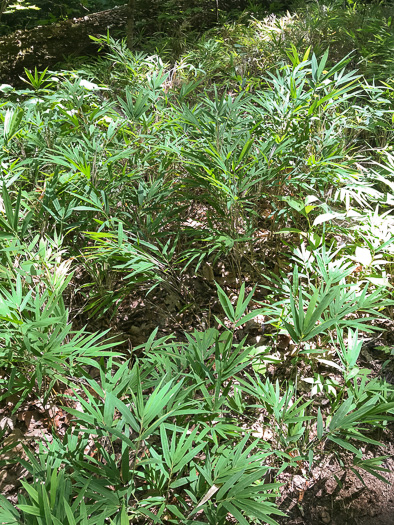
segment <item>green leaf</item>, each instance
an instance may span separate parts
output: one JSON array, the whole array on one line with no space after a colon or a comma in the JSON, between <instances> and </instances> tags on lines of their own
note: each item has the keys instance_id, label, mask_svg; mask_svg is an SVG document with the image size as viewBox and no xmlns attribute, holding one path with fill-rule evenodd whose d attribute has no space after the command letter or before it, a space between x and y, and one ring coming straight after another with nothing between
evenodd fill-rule
<instances>
[{"instance_id":1,"label":"green leaf","mask_svg":"<svg viewBox=\"0 0 394 525\"><path fill-rule=\"evenodd\" d=\"M236 518L239 524L244 525L249 525L251 521L247 521L240 511L230 502L225 500L222 504L230 514Z\"/></svg>"},{"instance_id":2,"label":"green leaf","mask_svg":"<svg viewBox=\"0 0 394 525\"><path fill-rule=\"evenodd\" d=\"M72 510L66 499L63 496L63 504L66 515L68 521L68 525L77 525L77 523L74 517L73 511Z\"/></svg>"},{"instance_id":3,"label":"green leaf","mask_svg":"<svg viewBox=\"0 0 394 525\"><path fill-rule=\"evenodd\" d=\"M135 432L139 433L140 429L140 425L137 423L136 419L132 413L131 414L131 409L124 404L121 400L115 397L114 402L115 407L116 407L123 416L124 417L126 422Z\"/></svg>"},{"instance_id":4,"label":"green leaf","mask_svg":"<svg viewBox=\"0 0 394 525\"><path fill-rule=\"evenodd\" d=\"M344 402L334 414L331 421L329 426L329 430L332 431L337 430L335 429L340 428L343 422L344 418L351 408L352 406L353 400L353 396L348 396L350 397L346 400Z\"/></svg>"},{"instance_id":5,"label":"green leaf","mask_svg":"<svg viewBox=\"0 0 394 525\"><path fill-rule=\"evenodd\" d=\"M120 521L120 525L130 525L130 521L128 516L126 510L125 506L123 505L121 510Z\"/></svg>"},{"instance_id":6,"label":"green leaf","mask_svg":"<svg viewBox=\"0 0 394 525\"><path fill-rule=\"evenodd\" d=\"M18 507L22 512L27 514L36 516L41 517L41 512L40 508L36 507L37 506L32 506L24 504L17 504Z\"/></svg>"},{"instance_id":7,"label":"green leaf","mask_svg":"<svg viewBox=\"0 0 394 525\"><path fill-rule=\"evenodd\" d=\"M350 443L340 438L329 435L328 438L331 441L337 444L343 448L355 454L357 455L355 456L361 457L362 456L361 452Z\"/></svg>"},{"instance_id":8,"label":"green leaf","mask_svg":"<svg viewBox=\"0 0 394 525\"><path fill-rule=\"evenodd\" d=\"M215 282L216 288L217 286L218 297L222 307L228 319L233 322L236 322L236 318L234 309L232 303L218 283Z\"/></svg>"},{"instance_id":9,"label":"green leaf","mask_svg":"<svg viewBox=\"0 0 394 525\"><path fill-rule=\"evenodd\" d=\"M172 458L170 454L169 444L168 441L168 437L164 425L160 425L160 433L162 449L163 455L166 463L170 468L172 465ZM173 434L173 439L174 441L175 437Z\"/></svg>"},{"instance_id":10,"label":"green leaf","mask_svg":"<svg viewBox=\"0 0 394 525\"><path fill-rule=\"evenodd\" d=\"M20 516L14 505L13 505L0 493L0 519L5 521L6 525L15 525L20 523Z\"/></svg>"},{"instance_id":11,"label":"green leaf","mask_svg":"<svg viewBox=\"0 0 394 525\"><path fill-rule=\"evenodd\" d=\"M243 325L249 321L253 319L259 315L266 313L266 309L255 309L257 310L253 310L244 316L239 319L235 325L235 327L239 327Z\"/></svg>"},{"instance_id":12,"label":"green leaf","mask_svg":"<svg viewBox=\"0 0 394 525\"><path fill-rule=\"evenodd\" d=\"M8 109L5 116L4 123L4 138L6 144L18 133L19 129L24 113L23 108L19 107L13 109Z\"/></svg>"},{"instance_id":13,"label":"green leaf","mask_svg":"<svg viewBox=\"0 0 394 525\"><path fill-rule=\"evenodd\" d=\"M323 421L321 411L319 406L317 418L317 435L319 439L322 439L323 433Z\"/></svg>"},{"instance_id":14,"label":"green leaf","mask_svg":"<svg viewBox=\"0 0 394 525\"><path fill-rule=\"evenodd\" d=\"M36 489L32 486L24 481L21 482L23 487L29 495L30 497L34 502L34 503L38 504L39 500L39 495Z\"/></svg>"},{"instance_id":15,"label":"green leaf","mask_svg":"<svg viewBox=\"0 0 394 525\"><path fill-rule=\"evenodd\" d=\"M312 205L307 205L309 206L305 206L305 213L308 215L311 211L317 207L318 206Z\"/></svg>"},{"instance_id":16,"label":"green leaf","mask_svg":"<svg viewBox=\"0 0 394 525\"><path fill-rule=\"evenodd\" d=\"M174 472L176 472L180 471L194 458L205 448L206 444L207 443L203 442L198 445L188 452L174 467Z\"/></svg>"}]
</instances>

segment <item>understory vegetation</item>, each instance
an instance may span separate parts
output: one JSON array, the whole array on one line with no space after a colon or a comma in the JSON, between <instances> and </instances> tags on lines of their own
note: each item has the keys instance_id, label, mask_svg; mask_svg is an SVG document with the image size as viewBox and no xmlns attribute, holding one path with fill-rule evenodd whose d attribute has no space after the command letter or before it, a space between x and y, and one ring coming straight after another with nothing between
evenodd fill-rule
<instances>
[{"instance_id":1,"label":"understory vegetation","mask_svg":"<svg viewBox=\"0 0 394 525\"><path fill-rule=\"evenodd\" d=\"M28 472L14 502L0 495L0 522L34 525L208 523L212 525L286 522L276 503L284 471L312 479L315 468L331 461L363 478L363 471L384 480L386 455L368 453L380 449L394 415L392 314L393 306L394 157L393 146L394 33L388 8L372 5L341 5L311 5L292 14L256 18L245 12L237 22L225 22L186 46L186 34L157 39L156 52L130 51L123 42L106 35L96 41L103 51L99 58L82 60L70 70L25 72L25 89L0 85L1 173L0 224L0 398L3 411L1 465L19 464ZM31 405L48 419L45 436L16 440L15 418ZM364 352L380 362L379 372L365 366Z\"/></svg>"}]
</instances>

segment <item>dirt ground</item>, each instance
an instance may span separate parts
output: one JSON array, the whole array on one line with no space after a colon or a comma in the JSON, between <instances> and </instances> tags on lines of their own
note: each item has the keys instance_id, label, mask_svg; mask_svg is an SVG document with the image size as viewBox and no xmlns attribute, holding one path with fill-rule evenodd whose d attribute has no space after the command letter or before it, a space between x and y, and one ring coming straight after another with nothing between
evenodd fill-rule
<instances>
[{"instance_id":1,"label":"dirt ground","mask_svg":"<svg viewBox=\"0 0 394 525\"><path fill-rule=\"evenodd\" d=\"M324 469L315 469L313 473L314 480L308 483L300 476L294 476L284 485L281 499L278 503L281 510L286 513L287 517L278 520L281 525L394 525L394 425L385 435L386 447L379 450L374 449L374 455L381 455L390 456L382 465L391 472L382 473L390 483L386 483L364 471L360 471L362 481L351 471L338 470L338 465L333 464Z\"/></svg>"}]
</instances>

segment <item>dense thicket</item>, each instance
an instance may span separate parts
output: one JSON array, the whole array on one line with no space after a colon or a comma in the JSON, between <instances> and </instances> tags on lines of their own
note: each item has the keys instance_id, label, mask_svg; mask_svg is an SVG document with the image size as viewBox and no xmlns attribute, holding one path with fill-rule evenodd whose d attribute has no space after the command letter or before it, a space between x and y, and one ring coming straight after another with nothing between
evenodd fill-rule
<instances>
[{"instance_id":1,"label":"dense thicket","mask_svg":"<svg viewBox=\"0 0 394 525\"><path fill-rule=\"evenodd\" d=\"M320 478L345 471L382 480L390 476L384 445L391 438L394 408L392 319L393 253L393 60L394 34L388 7L311 5L292 14L257 19L248 14L210 29L191 45L186 25L171 34L157 34L141 44L145 51L130 51L125 42L106 36L95 40L106 54L98 58L75 60L70 69L25 71L23 88L1 84L0 120L0 389L2 490L0 522L27 524L166 524L287 523L286 514L278 507L279 495L296 475L301 481L300 494Z\"/></svg>"}]
</instances>

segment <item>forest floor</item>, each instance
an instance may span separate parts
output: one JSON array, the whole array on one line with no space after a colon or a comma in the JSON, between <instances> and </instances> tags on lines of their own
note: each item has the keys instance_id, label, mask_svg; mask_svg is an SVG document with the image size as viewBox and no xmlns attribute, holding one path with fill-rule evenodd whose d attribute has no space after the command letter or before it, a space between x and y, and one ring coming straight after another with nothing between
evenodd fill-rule
<instances>
[{"instance_id":1,"label":"forest floor","mask_svg":"<svg viewBox=\"0 0 394 525\"><path fill-rule=\"evenodd\" d=\"M394 426L390 427L382 438L387 447L380 450L374 450L373 454L379 453L390 456L385 463L385 467L391 471L385 477L391 484L386 483L367 473L363 474L362 481L356 477L354 473L347 471L343 471L335 461L313 470L313 481L307 481L301 476L284 474L282 482L287 482L283 488L282 495L278 503L279 508L286 513L288 517L277 520L284 525L319 525L323 524L340 525L393 525L394 512Z\"/></svg>"},{"instance_id":2,"label":"forest floor","mask_svg":"<svg viewBox=\"0 0 394 525\"><path fill-rule=\"evenodd\" d=\"M343 469L334 454L328 454L324 463L309 472L306 465L300 463L298 472L285 470L276 480L284 484L277 502L279 509L286 513L287 517L277 519L281 525L392 525L394 521L394 424L390 424L384 431L378 429L374 438L383 443L385 447L364 446L364 457L388 456L383 466L391 472L383 473L389 484L363 471L361 480L348 469ZM184 326L190 330L207 328L207 324L214 324L214 316L220 316L221 309L215 293L213 280L220 283L228 294L237 294L240 285L236 276L219 265L214 270L210 267L203 268L201 275L185 282L195 300L194 307L183 311L176 293L159 289L149 296L136 292L123 301L115 316L92 320L87 313L81 313L83 306L79 294L69 298L77 325L87 324L90 330L109 328L110 334L120 341L125 352L138 356L152 331L159 326L158 337L173 334L178 342L184 339ZM63 388L55 402L41 407L36 399L24 402L15 414L11 414L17 400L10 397L0 403L0 427L14 428L4 443L8 451L0 457L0 461L5 461L9 464L0 472L0 492L16 504L21 480L25 479L29 472L18 462L12 464L12 457L27 458L22 445L36 451L42 439L51 441L53 432L62 437L71 423L71 417L61 407L65 405L78 409L78 404L71 399L73 392ZM374 376L382 375L382 364L385 356L373 347L379 344L393 344L394 330L391 326L392 321L388 321L390 327L372 340L362 350L360 366L367 366ZM266 332L257 318L238 333L238 341L246 336L246 343L254 344L270 343L270 334ZM283 337L275 342L276 349L283 355L283 363L268 371L276 378L285 379L288 373L289 340ZM394 361L384 371L384 377L389 382L394 383ZM84 281L85 276L77 272L73 285L77 290ZM257 290L254 298L258 301L264 300L264 290ZM269 432L263 438L270 440ZM205 308L205 315L200 314Z\"/></svg>"}]
</instances>

